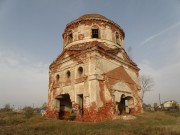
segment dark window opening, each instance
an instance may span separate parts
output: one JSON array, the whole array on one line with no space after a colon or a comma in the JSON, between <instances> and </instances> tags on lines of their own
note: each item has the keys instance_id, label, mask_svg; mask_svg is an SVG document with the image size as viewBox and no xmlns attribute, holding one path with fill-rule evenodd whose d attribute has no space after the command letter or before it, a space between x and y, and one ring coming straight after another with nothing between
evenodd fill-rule
<instances>
[{"instance_id":1,"label":"dark window opening","mask_svg":"<svg viewBox=\"0 0 180 135\"><path fill-rule=\"evenodd\" d=\"M70 79L71 74L70 71L67 71L66 75L68 79L69 77Z\"/></svg>"},{"instance_id":2,"label":"dark window opening","mask_svg":"<svg viewBox=\"0 0 180 135\"><path fill-rule=\"evenodd\" d=\"M97 29L92 29L92 38L99 38L99 30Z\"/></svg>"},{"instance_id":3,"label":"dark window opening","mask_svg":"<svg viewBox=\"0 0 180 135\"><path fill-rule=\"evenodd\" d=\"M119 35L118 31L117 33L116 31L116 43L119 44L120 44L119 39L120 41Z\"/></svg>"},{"instance_id":4,"label":"dark window opening","mask_svg":"<svg viewBox=\"0 0 180 135\"><path fill-rule=\"evenodd\" d=\"M81 67L79 67L78 70L79 75L82 75L83 73L83 68Z\"/></svg>"},{"instance_id":5,"label":"dark window opening","mask_svg":"<svg viewBox=\"0 0 180 135\"><path fill-rule=\"evenodd\" d=\"M56 76L56 80L59 81L60 77L58 73Z\"/></svg>"},{"instance_id":6,"label":"dark window opening","mask_svg":"<svg viewBox=\"0 0 180 135\"><path fill-rule=\"evenodd\" d=\"M73 40L73 36L72 32L69 32L68 37L68 43L71 43Z\"/></svg>"}]
</instances>

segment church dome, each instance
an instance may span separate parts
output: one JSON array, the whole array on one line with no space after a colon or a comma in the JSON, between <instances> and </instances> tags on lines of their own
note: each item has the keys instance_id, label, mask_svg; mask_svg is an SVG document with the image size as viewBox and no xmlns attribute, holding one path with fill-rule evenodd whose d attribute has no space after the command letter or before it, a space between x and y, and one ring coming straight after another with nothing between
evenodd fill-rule
<instances>
[{"instance_id":1,"label":"church dome","mask_svg":"<svg viewBox=\"0 0 180 135\"><path fill-rule=\"evenodd\" d=\"M123 31L123 29L117 24L113 21L100 14L94 13L90 14L86 14L81 16L68 24L67 24L66 28L67 27L70 25L80 21L89 20L99 20L104 21L110 23L114 25ZM124 35L124 32L123 33Z\"/></svg>"},{"instance_id":2,"label":"church dome","mask_svg":"<svg viewBox=\"0 0 180 135\"><path fill-rule=\"evenodd\" d=\"M80 16L77 20L90 19L102 19L109 20L109 19L102 15L98 14L87 14Z\"/></svg>"},{"instance_id":3,"label":"church dome","mask_svg":"<svg viewBox=\"0 0 180 135\"><path fill-rule=\"evenodd\" d=\"M101 42L108 44L110 48L124 48L124 40L125 34L123 30L118 24L102 15L94 13L92 14L87 14L83 15L67 24L63 34L64 43L64 47L67 48L71 47L74 45L81 43L96 41Z\"/></svg>"}]
</instances>

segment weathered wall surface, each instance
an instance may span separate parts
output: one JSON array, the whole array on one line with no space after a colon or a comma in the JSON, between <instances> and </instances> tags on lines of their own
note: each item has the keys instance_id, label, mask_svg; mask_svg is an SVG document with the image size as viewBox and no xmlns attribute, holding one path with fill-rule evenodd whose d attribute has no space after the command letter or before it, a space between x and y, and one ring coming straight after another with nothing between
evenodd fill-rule
<instances>
[{"instance_id":1,"label":"weathered wall surface","mask_svg":"<svg viewBox=\"0 0 180 135\"><path fill-rule=\"evenodd\" d=\"M129 58L124 49L124 32L119 26L110 21L102 19L90 19L86 20L77 20L67 25L63 35L64 41L64 50L50 66L49 79L48 102L47 117L69 119L72 115L76 115L76 120L87 121L100 121L105 119L112 118L116 115L123 113L125 111L131 113L138 113L142 111L142 104L140 98L139 82L138 79L139 75L138 73L139 69L135 63ZM99 29L99 38L92 38L92 28L95 27Z\"/></svg>"},{"instance_id":2,"label":"weathered wall surface","mask_svg":"<svg viewBox=\"0 0 180 135\"><path fill-rule=\"evenodd\" d=\"M98 121L107 118L112 118L114 114L116 114L118 110L114 108L116 108L114 104L117 102L120 102L120 99L123 94L126 96L131 96L133 101L129 107L137 110L141 105L139 100L138 85L139 85L138 80L138 76L134 72L134 76L130 76L133 74L131 67L130 70L127 66L123 66L123 64L112 59L108 59L96 51L89 52L84 59L77 58L75 59L70 59L63 64L57 65L52 69L53 72L50 71L49 99L49 108L54 111L56 109L55 114L51 113L51 115L58 115L60 103L57 97L63 94L69 94L72 104L76 111L77 116L77 120L90 121ZM83 103L84 113L82 118L79 113L78 97L81 93L84 97L84 105ZM81 75L78 74L78 70L79 66L83 68L83 74ZM67 71L71 71L71 77L68 79L66 75ZM58 75L61 77L58 81L56 77Z\"/></svg>"},{"instance_id":3,"label":"weathered wall surface","mask_svg":"<svg viewBox=\"0 0 180 135\"><path fill-rule=\"evenodd\" d=\"M139 81L137 72L138 72L137 70L130 68L126 65L120 62L118 62L113 59L107 59L107 57L104 57L99 54L96 59L97 61L96 75L97 74L102 76L103 74L106 87L112 94L110 95L111 99L113 95L115 99L114 102L120 102L120 99L123 94L127 97L132 97L131 101L130 99L129 102L129 107L131 108L135 108L136 110L142 106L141 100L140 98L141 94L139 88Z\"/></svg>"},{"instance_id":4,"label":"weathered wall surface","mask_svg":"<svg viewBox=\"0 0 180 135\"><path fill-rule=\"evenodd\" d=\"M105 42L109 48L113 48L120 47L124 48L124 38L122 32L119 28L112 26L112 24L106 23L102 23L102 22L100 19L99 21L89 20L88 22L86 21L79 22L74 24L75 25L70 26L65 30L64 35L64 47L67 48L73 45L81 43L95 41L95 40L101 42ZM92 30L93 26L97 26L99 28L100 34L99 33L100 39L92 39L91 28ZM73 36L74 37L72 42L69 43L68 38L68 33L71 32L72 32ZM117 44L115 36L117 31L119 34L120 32L119 42L118 40L119 44Z\"/></svg>"}]
</instances>

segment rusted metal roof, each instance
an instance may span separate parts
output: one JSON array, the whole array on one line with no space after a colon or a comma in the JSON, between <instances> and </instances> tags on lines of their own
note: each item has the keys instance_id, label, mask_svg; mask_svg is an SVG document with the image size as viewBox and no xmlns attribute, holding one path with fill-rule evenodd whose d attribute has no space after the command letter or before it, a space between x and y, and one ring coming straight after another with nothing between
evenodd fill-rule
<instances>
[{"instance_id":1,"label":"rusted metal roof","mask_svg":"<svg viewBox=\"0 0 180 135\"><path fill-rule=\"evenodd\" d=\"M109 20L109 19L103 16L104 15L96 14L86 14L81 16L76 20L89 19L94 19L94 18L98 19L102 19ZM111 21L112 20L110 20L110 21Z\"/></svg>"}]
</instances>

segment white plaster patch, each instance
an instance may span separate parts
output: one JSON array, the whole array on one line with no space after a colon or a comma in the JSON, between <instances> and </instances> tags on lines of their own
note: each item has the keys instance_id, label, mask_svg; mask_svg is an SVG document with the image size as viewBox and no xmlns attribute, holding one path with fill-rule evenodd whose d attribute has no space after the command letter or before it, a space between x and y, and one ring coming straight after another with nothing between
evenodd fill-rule
<instances>
[{"instance_id":1,"label":"white plaster patch","mask_svg":"<svg viewBox=\"0 0 180 135\"><path fill-rule=\"evenodd\" d=\"M111 61L113 60L103 59L105 58L100 58L97 60L97 64L99 68L96 72L97 73L106 73L118 67L120 64L117 64L116 66L116 64Z\"/></svg>"},{"instance_id":2,"label":"white plaster patch","mask_svg":"<svg viewBox=\"0 0 180 135\"><path fill-rule=\"evenodd\" d=\"M112 98L108 89L106 87L104 93L106 101L108 101L112 99Z\"/></svg>"},{"instance_id":3,"label":"white plaster patch","mask_svg":"<svg viewBox=\"0 0 180 135\"><path fill-rule=\"evenodd\" d=\"M75 84L74 89L75 87L75 94L78 95L79 94L83 94L84 92L84 81L83 83Z\"/></svg>"},{"instance_id":4,"label":"white plaster patch","mask_svg":"<svg viewBox=\"0 0 180 135\"><path fill-rule=\"evenodd\" d=\"M139 81L137 76L136 73L129 69L125 68L124 68L133 81L137 84L139 84Z\"/></svg>"},{"instance_id":5,"label":"white plaster patch","mask_svg":"<svg viewBox=\"0 0 180 135\"><path fill-rule=\"evenodd\" d=\"M103 103L100 97L100 93L101 89L100 88L99 83L100 82L96 81L96 86L97 84L96 89L96 94L95 92L96 96L96 101L97 107L102 107L103 105Z\"/></svg>"},{"instance_id":6,"label":"white plaster patch","mask_svg":"<svg viewBox=\"0 0 180 135\"><path fill-rule=\"evenodd\" d=\"M120 82L116 83L116 84L112 86L112 89L119 90L125 92L133 92L131 90L125 82Z\"/></svg>"}]
</instances>

